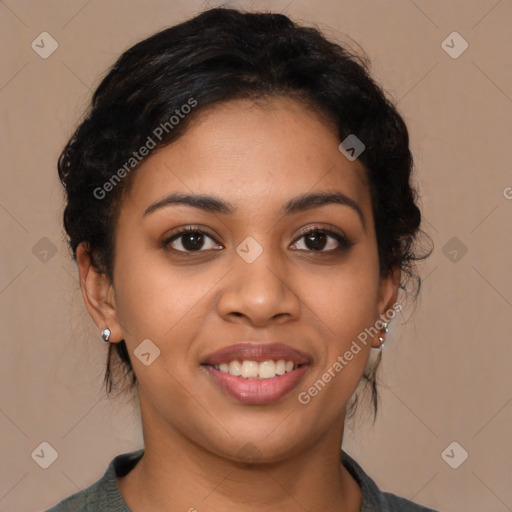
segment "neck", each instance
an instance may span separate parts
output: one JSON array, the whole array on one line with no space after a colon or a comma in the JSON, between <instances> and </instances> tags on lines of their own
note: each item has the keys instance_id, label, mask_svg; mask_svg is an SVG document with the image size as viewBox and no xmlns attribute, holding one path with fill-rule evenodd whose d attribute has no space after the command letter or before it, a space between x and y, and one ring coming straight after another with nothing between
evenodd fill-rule
<instances>
[{"instance_id":1,"label":"neck","mask_svg":"<svg viewBox=\"0 0 512 512\"><path fill-rule=\"evenodd\" d=\"M144 456L129 474L116 480L120 491L129 507L136 512L140 510L157 510L165 512L204 510L215 511L273 512L279 510L290 512L309 510L359 512L361 508L361 488L340 461L340 453L343 431L343 423L338 423L320 437L317 442L304 448L300 452L278 461L247 463L232 460L209 451L182 434L151 422L146 422L146 429L143 415L143 426L145 445Z\"/></svg>"}]
</instances>

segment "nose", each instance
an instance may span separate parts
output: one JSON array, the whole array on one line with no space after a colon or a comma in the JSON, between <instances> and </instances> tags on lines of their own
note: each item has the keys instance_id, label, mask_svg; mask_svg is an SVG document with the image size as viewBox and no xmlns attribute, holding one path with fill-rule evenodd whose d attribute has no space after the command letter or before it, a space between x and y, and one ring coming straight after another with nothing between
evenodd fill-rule
<instances>
[{"instance_id":1,"label":"nose","mask_svg":"<svg viewBox=\"0 0 512 512\"><path fill-rule=\"evenodd\" d=\"M219 314L227 321L234 322L244 322L253 326L264 327L273 323L285 323L298 319L300 314L301 306L300 300L293 289L293 283L289 282L289 272L273 258L269 251L265 250L253 263L248 263L237 255L231 272L227 274L223 289L217 304Z\"/></svg>"}]
</instances>

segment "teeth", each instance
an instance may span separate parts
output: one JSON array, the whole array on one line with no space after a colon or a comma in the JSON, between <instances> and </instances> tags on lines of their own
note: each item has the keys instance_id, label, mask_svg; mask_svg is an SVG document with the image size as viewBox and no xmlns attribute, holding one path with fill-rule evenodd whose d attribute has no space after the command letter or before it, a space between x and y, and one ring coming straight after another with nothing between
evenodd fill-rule
<instances>
[{"instance_id":1,"label":"teeth","mask_svg":"<svg viewBox=\"0 0 512 512\"><path fill-rule=\"evenodd\" d=\"M253 378L258 377L259 364L257 362L253 361L243 361L241 371L241 376L247 378Z\"/></svg>"},{"instance_id":2,"label":"teeth","mask_svg":"<svg viewBox=\"0 0 512 512\"><path fill-rule=\"evenodd\" d=\"M275 377L276 373L276 363L272 360L268 360L270 361L265 361L259 364L259 376L261 379L265 379Z\"/></svg>"},{"instance_id":3,"label":"teeth","mask_svg":"<svg viewBox=\"0 0 512 512\"><path fill-rule=\"evenodd\" d=\"M231 375L238 376L242 375L242 367L239 361L235 360L230 362L229 365L220 365L222 370L223 371L230 373ZM224 366L227 368L223 369L222 368L222 366Z\"/></svg>"},{"instance_id":4,"label":"teeth","mask_svg":"<svg viewBox=\"0 0 512 512\"><path fill-rule=\"evenodd\" d=\"M229 363L222 363L219 365L214 365L216 369L235 376L241 376L245 378L252 378L267 379L293 371L298 366L292 361L286 361L281 359L276 361L272 360L267 360L260 363L252 360L245 360L241 362L237 360L230 361Z\"/></svg>"},{"instance_id":5,"label":"teeth","mask_svg":"<svg viewBox=\"0 0 512 512\"><path fill-rule=\"evenodd\" d=\"M279 375L283 375L286 371L286 364L284 360L278 360L276 364L276 374Z\"/></svg>"}]
</instances>

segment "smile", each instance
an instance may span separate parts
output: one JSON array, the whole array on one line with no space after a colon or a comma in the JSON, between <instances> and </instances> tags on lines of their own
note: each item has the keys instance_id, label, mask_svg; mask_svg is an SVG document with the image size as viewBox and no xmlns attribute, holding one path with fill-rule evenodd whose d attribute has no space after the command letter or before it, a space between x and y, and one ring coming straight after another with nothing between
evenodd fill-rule
<instances>
[{"instance_id":1,"label":"smile","mask_svg":"<svg viewBox=\"0 0 512 512\"><path fill-rule=\"evenodd\" d=\"M219 365L213 365L216 369L234 376L240 376L247 379L252 378L267 379L276 377L276 375L283 375L292 371L300 366L292 361L287 361L283 359L277 360L270 360L259 362L252 360L244 360L241 362L237 360L230 361L229 363L222 363Z\"/></svg>"},{"instance_id":2,"label":"smile","mask_svg":"<svg viewBox=\"0 0 512 512\"><path fill-rule=\"evenodd\" d=\"M279 343L255 343L251 341L247 341L221 348L203 360L201 366L211 378L211 382L225 394L245 404L266 404L278 401L292 391L299 383L310 366L311 357L307 354L287 345Z\"/></svg>"}]
</instances>

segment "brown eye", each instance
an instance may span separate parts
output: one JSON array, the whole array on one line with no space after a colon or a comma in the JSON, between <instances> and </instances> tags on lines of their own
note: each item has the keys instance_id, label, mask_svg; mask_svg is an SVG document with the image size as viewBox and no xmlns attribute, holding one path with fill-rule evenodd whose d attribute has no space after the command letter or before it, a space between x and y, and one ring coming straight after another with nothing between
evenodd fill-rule
<instances>
[{"instance_id":1,"label":"brown eye","mask_svg":"<svg viewBox=\"0 0 512 512\"><path fill-rule=\"evenodd\" d=\"M313 231L304 236L305 244L309 249L314 250L320 250L324 249L328 240L328 236L324 233L316 231Z\"/></svg>"},{"instance_id":2,"label":"brown eye","mask_svg":"<svg viewBox=\"0 0 512 512\"><path fill-rule=\"evenodd\" d=\"M318 252L328 252L346 249L352 246L354 244L344 236L331 230L315 228L307 231L303 232L301 237L294 243L295 249L300 250Z\"/></svg>"},{"instance_id":3,"label":"brown eye","mask_svg":"<svg viewBox=\"0 0 512 512\"><path fill-rule=\"evenodd\" d=\"M191 228L189 228L175 234L164 242L165 247L170 247L174 250L181 252L197 252L222 248L219 244L217 244L213 238L203 231Z\"/></svg>"}]
</instances>

